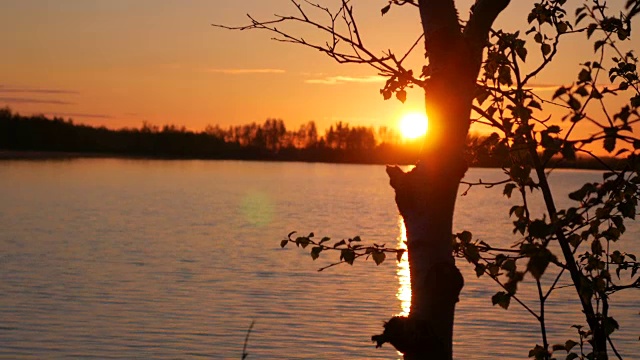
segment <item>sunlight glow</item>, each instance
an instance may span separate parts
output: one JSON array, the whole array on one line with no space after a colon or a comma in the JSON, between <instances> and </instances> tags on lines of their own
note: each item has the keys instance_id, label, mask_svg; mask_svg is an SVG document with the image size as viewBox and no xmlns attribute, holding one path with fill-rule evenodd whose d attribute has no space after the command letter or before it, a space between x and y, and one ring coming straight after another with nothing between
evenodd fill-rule
<instances>
[{"instance_id":1,"label":"sunlight glow","mask_svg":"<svg viewBox=\"0 0 640 360\"><path fill-rule=\"evenodd\" d=\"M410 273L408 259L408 253L405 252L400 262L398 262L397 269L397 277L399 284L399 288L396 295L399 301L400 301L401 311L397 316L408 316L410 311L411 303L411 292ZM402 216L398 216L400 233L398 239L398 248L406 249L406 240L407 242L406 228Z\"/></svg>"},{"instance_id":2,"label":"sunlight glow","mask_svg":"<svg viewBox=\"0 0 640 360\"><path fill-rule=\"evenodd\" d=\"M415 139L425 135L427 131L428 127L428 120L425 114L417 112L412 112L404 115L400 121L399 125L402 136L407 139Z\"/></svg>"}]
</instances>

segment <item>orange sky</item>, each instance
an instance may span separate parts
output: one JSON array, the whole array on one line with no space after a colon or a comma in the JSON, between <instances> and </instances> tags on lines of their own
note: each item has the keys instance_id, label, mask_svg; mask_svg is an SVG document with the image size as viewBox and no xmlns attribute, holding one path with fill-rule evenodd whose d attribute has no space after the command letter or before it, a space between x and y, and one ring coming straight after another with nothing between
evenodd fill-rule
<instances>
[{"instance_id":1,"label":"orange sky","mask_svg":"<svg viewBox=\"0 0 640 360\"><path fill-rule=\"evenodd\" d=\"M38 0L3 0L0 6L0 106L7 106L24 114L39 113L71 117L77 122L116 128L125 126L138 127L145 121L158 125L170 123L201 131L207 124L229 125L263 121L269 117L283 118L290 128L314 119L322 130L339 119L355 125L394 126L403 113L422 109L424 105L419 91L410 92L406 105L394 100L384 101L378 91L384 83L367 66L339 65L316 51L297 46L269 41L270 35L263 32L234 32L210 27L211 22L235 25L246 23L245 13L264 19L275 13L286 14L294 12L289 0L71 0L60 1ZM395 8L383 18L379 9L386 4L386 0L353 1L364 39L373 50L393 49L400 53L411 45L420 31L420 19L414 7ZM579 35L576 40L563 44L557 61L534 81L538 84L552 85L569 84L579 71L576 65L592 58L592 47ZM497 26L508 30L527 29L526 17L533 1L517 0L500 16ZM457 1L460 14L467 14L472 1ZM527 65L534 66L539 60L531 49ZM317 34L294 28L308 39L317 39ZM418 55L413 63L416 70L422 65ZM336 4L337 0L322 0L324 4Z\"/></svg>"}]
</instances>

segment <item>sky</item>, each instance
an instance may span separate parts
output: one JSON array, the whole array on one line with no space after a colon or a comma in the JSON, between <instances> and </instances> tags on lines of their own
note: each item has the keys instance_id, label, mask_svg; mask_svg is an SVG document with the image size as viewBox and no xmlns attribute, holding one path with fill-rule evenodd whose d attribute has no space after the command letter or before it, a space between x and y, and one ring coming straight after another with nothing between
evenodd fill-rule
<instances>
[{"instance_id":1,"label":"sky","mask_svg":"<svg viewBox=\"0 0 640 360\"><path fill-rule=\"evenodd\" d=\"M269 19L275 14L295 14L295 9L289 0L1 0L0 5L0 107L6 106L23 114L40 113L70 118L76 122L113 128L138 127L145 122L156 125L173 124L197 131L215 123L223 127L280 118L292 129L313 119L321 130L338 121L367 126L395 126L404 113L424 110L424 100L419 90L412 90L405 105L395 100L384 101L379 92L385 81L373 69L362 65L340 65L317 51L300 46L271 41L271 34L259 31L232 31L211 27L212 23L231 25L247 24L247 12L259 19ZM408 6L394 9L382 18L380 11L387 0L352 0L365 43L377 53L389 49L400 54L410 47L420 32L420 19L416 9ZM578 38L561 46L558 58L547 71L535 78L534 83L546 87L571 83L579 71L578 64L593 58L592 46ZM495 26L511 30L527 30L526 16L534 1L516 0L500 16ZM290 26L287 30L302 34L308 40L324 40L314 31ZM472 0L457 0L456 4L462 17L467 17ZM410 61L417 72L422 66L421 47ZM526 66L534 66L540 58L531 53ZM319 0L331 7L337 0Z\"/></svg>"}]
</instances>

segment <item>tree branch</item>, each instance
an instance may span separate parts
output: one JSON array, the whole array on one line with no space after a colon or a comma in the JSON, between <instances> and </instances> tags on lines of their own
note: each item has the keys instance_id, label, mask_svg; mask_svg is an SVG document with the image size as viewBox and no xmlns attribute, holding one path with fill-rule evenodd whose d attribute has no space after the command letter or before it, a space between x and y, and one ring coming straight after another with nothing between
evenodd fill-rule
<instances>
[{"instance_id":1,"label":"tree branch","mask_svg":"<svg viewBox=\"0 0 640 360\"><path fill-rule=\"evenodd\" d=\"M472 9L472 14L464 30L463 34L464 38L468 40L469 44L473 47L475 51L482 51L488 39L489 32L493 23L497 17L507 6L510 2L510 0L477 0Z\"/></svg>"}]
</instances>

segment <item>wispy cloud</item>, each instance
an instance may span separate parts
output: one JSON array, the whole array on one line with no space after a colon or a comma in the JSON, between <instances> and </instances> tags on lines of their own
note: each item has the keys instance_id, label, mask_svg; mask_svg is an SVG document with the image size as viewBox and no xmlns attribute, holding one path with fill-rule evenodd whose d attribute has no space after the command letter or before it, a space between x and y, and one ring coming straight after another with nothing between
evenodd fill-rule
<instances>
[{"instance_id":1,"label":"wispy cloud","mask_svg":"<svg viewBox=\"0 0 640 360\"><path fill-rule=\"evenodd\" d=\"M13 87L0 85L0 93L9 94L20 94L24 93L37 94L77 94L80 92L69 90L59 89L37 88L33 88Z\"/></svg>"},{"instance_id":2,"label":"wispy cloud","mask_svg":"<svg viewBox=\"0 0 640 360\"><path fill-rule=\"evenodd\" d=\"M332 85L342 84L349 83L380 83L386 81L387 78L379 75L372 76L357 77L349 76L333 76L317 79L309 79L305 80L305 83L313 84Z\"/></svg>"},{"instance_id":3,"label":"wispy cloud","mask_svg":"<svg viewBox=\"0 0 640 360\"><path fill-rule=\"evenodd\" d=\"M17 104L38 104L61 105L72 105L75 103L59 100L54 100L27 98L2 97L1 97L0 98L0 103Z\"/></svg>"},{"instance_id":4,"label":"wispy cloud","mask_svg":"<svg viewBox=\"0 0 640 360\"><path fill-rule=\"evenodd\" d=\"M247 69L235 68L221 69L213 68L205 69L205 72L212 73L218 73L232 75L255 74L281 74L287 72L283 69L263 68L251 68Z\"/></svg>"},{"instance_id":5,"label":"wispy cloud","mask_svg":"<svg viewBox=\"0 0 640 360\"><path fill-rule=\"evenodd\" d=\"M103 114L79 113L62 113L52 112L50 113L45 113L48 115L59 117L81 118L91 118L106 119L110 119L114 116Z\"/></svg>"},{"instance_id":6,"label":"wispy cloud","mask_svg":"<svg viewBox=\"0 0 640 360\"><path fill-rule=\"evenodd\" d=\"M531 88L532 90L539 91L554 91L560 87L562 85L556 84L541 84L531 83L533 84L529 84L524 88Z\"/></svg>"}]
</instances>

